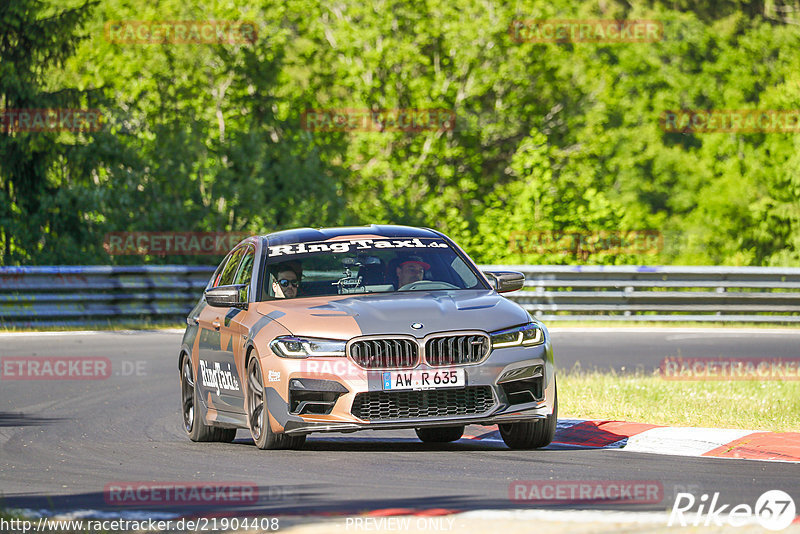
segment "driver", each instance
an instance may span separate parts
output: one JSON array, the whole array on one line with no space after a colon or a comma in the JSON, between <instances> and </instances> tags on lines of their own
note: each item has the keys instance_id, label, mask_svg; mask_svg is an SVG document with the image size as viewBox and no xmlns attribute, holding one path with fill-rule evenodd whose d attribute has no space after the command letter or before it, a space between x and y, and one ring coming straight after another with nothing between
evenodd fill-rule
<instances>
[{"instance_id":1,"label":"driver","mask_svg":"<svg viewBox=\"0 0 800 534\"><path fill-rule=\"evenodd\" d=\"M398 278L398 288L400 288L411 283L423 280L425 271L430 270L430 265L426 263L418 256L408 256L401 259L396 269L396 274Z\"/></svg>"}]
</instances>

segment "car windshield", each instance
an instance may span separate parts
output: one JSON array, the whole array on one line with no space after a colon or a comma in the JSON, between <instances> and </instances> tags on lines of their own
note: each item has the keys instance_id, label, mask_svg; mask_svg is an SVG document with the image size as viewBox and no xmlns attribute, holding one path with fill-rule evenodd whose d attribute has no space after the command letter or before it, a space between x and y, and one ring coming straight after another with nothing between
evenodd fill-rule
<instances>
[{"instance_id":1,"label":"car windshield","mask_svg":"<svg viewBox=\"0 0 800 534\"><path fill-rule=\"evenodd\" d=\"M350 294L442 290L489 289L473 265L464 259L442 238L393 238L351 239L271 245L265 248L266 257L262 300Z\"/></svg>"}]
</instances>

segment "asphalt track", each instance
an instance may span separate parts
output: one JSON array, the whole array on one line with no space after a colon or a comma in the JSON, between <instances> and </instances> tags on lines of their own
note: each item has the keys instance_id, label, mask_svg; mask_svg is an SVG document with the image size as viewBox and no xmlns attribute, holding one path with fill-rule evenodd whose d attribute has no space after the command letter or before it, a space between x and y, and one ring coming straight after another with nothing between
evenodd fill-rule
<instances>
[{"instance_id":1,"label":"asphalt track","mask_svg":"<svg viewBox=\"0 0 800 534\"><path fill-rule=\"evenodd\" d=\"M58 511L91 510L118 512L128 509L105 501L104 490L107 484L140 481L216 483L239 482L257 485L259 501L235 506L221 502L221 510L269 515L330 512L355 513L388 508L471 510L532 508L537 503L510 500L509 485L515 480L551 480L657 481L663 486L663 500L647 504L569 502L541 505L549 509L608 509L632 511L664 511L670 509L677 491L720 493L719 503L753 503L765 490L783 489L800 502L800 465L778 462L682 457L555 445L540 451L510 451L501 444L466 439L440 447L421 444L411 430L311 436L301 451L258 451L244 430L233 444L193 443L186 438L181 427L176 357L181 335L174 332L139 332L0 335L0 357L27 356L108 357L112 363L112 375L103 380L0 380L0 507ZM566 368L579 360L583 366L654 369L665 356L682 356L797 357L800 346L800 331L652 330L552 330L557 364ZM149 513L209 513L208 506L147 504L136 507Z\"/></svg>"}]
</instances>

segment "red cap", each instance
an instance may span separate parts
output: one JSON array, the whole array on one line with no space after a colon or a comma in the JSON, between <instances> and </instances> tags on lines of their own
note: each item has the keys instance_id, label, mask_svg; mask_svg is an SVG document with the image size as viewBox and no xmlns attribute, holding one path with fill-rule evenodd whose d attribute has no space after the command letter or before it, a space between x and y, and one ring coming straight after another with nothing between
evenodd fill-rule
<instances>
[{"instance_id":1,"label":"red cap","mask_svg":"<svg viewBox=\"0 0 800 534\"><path fill-rule=\"evenodd\" d=\"M399 264L398 263L398 268L403 266L403 265L412 263L421 265L425 270L430 270L430 265L422 260L422 259L416 256L411 256L406 259Z\"/></svg>"}]
</instances>

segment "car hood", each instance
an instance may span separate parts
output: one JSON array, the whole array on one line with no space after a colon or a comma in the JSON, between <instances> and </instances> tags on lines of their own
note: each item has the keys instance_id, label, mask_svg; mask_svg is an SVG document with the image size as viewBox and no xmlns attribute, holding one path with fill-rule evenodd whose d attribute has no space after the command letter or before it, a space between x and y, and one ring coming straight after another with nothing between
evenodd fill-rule
<instances>
[{"instance_id":1,"label":"car hood","mask_svg":"<svg viewBox=\"0 0 800 534\"><path fill-rule=\"evenodd\" d=\"M430 333L452 330L481 330L489 332L530 322L531 318L527 312L518 305L502 297L492 290L439 290L396 293L325 297L315 297L259 303L258 312L275 316L276 311L281 315L275 319L296 335L345 339L361 335L394 334L406 334L422 337ZM415 329L411 328L411 323L421 323L423 328Z\"/></svg>"}]
</instances>

